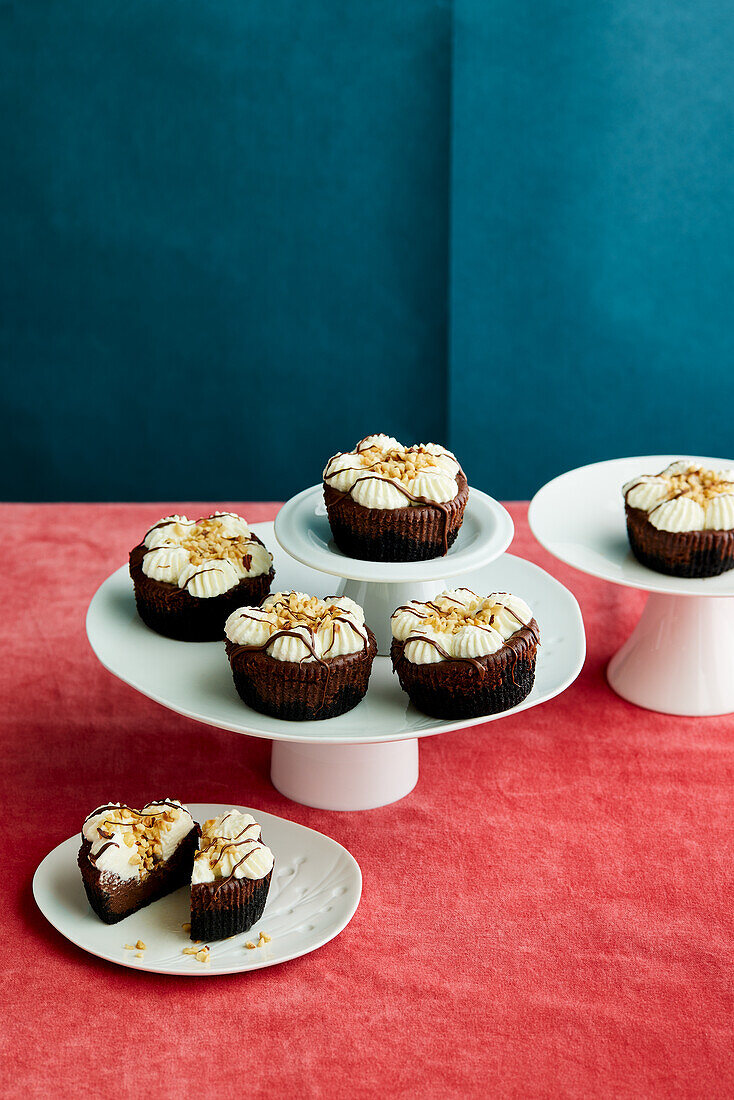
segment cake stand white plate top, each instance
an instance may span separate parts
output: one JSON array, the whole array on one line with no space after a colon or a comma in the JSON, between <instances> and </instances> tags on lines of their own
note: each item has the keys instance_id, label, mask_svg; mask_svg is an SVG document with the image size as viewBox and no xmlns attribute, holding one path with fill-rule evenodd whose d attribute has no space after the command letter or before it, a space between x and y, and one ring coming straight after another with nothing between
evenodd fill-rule
<instances>
[{"instance_id":1,"label":"cake stand white plate top","mask_svg":"<svg viewBox=\"0 0 734 1100\"><path fill-rule=\"evenodd\" d=\"M493 721L551 699L571 684L581 669L585 654L585 638L579 606L571 593L539 567L507 553L494 562L462 577L460 582L480 592L511 591L526 600L540 625L541 637L534 688L526 700L511 711L469 720L443 721L426 716L413 707L401 689L388 657L375 658L368 693L356 708L334 719L308 722L288 722L255 712L242 703L235 690L223 643L182 643L162 637L146 627L138 617L127 567L121 567L104 582L91 601L87 616L87 635L95 654L108 670L140 692L175 712L216 727L273 740L272 780L278 789L294 800L327 809L362 809L382 805L408 794L417 781L418 755L417 738ZM275 556L275 590L300 590L315 595L334 593L333 577L300 564L279 548L274 539L272 522L251 527Z\"/></svg>"},{"instance_id":2,"label":"cake stand white plate top","mask_svg":"<svg viewBox=\"0 0 734 1100\"><path fill-rule=\"evenodd\" d=\"M61 843L40 863L33 880L33 894L41 912L62 935L85 951L119 965L151 972L197 977L236 973L263 968L305 955L337 936L350 921L361 899L362 876L355 858L336 841L304 826L258 810L248 810L262 825L264 839L274 852L276 861L265 910L260 921L250 931L222 941L210 941L210 960L204 964L182 950L192 944L182 925L190 921L190 889L185 887L113 925L104 924L90 909L76 862L80 839L78 834ZM200 823L231 808L227 805L187 804L192 816ZM244 947L247 942L257 942L260 929L272 938L270 942L255 950ZM141 958L123 945L136 944L139 939L146 945Z\"/></svg>"},{"instance_id":3,"label":"cake stand white plate top","mask_svg":"<svg viewBox=\"0 0 734 1100\"><path fill-rule=\"evenodd\" d=\"M613 583L650 592L640 623L625 644L611 660L608 671L609 683L620 696L644 708L673 714L700 716L734 712L734 602L734 570L712 578L693 579L670 577L641 565L630 551L626 530L622 485L643 473L657 473L682 457L706 468L721 469L731 468L733 460L680 454L615 459L588 465L559 476L540 489L529 506L529 524L534 535L549 552L575 569Z\"/></svg>"},{"instance_id":4,"label":"cake stand white plate top","mask_svg":"<svg viewBox=\"0 0 734 1100\"><path fill-rule=\"evenodd\" d=\"M391 642L390 616L397 607L411 600L428 600L447 587L453 587L450 578L463 577L500 556L512 542L514 526L510 515L500 503L478 490L471 487L461 528L453 545L444 556L417 562L394 562L372 561L348 557L341 552L333 541L323 498L322 485L316 485L298 494L283 505L275 520L275 538L293 559L321 572L342 578L336 586L338 595L348 596L363 608L366 620L375 634L379 653L388 656Z\"/></svg>"},{"instance_id":5,"label":"cake stand white plate top","mask_svg":"<svg viewBox=\"0 0 734 1100\"><path fill-rule=\"evenodd\" d=\"M464 574L498 557L509 547L514 535L514 525L508 512L500 503L479 490L471 487L461 528L453 545L445 556L421 562L398 562L370 561L348 557L340 551L333 541L323 498L322 485L315 485L299 493L282 506L275 520L275 537L291 557L315 570L341 577L360 581L398 583L416 581L416 567L420 573L420 580L433 582Z\"/></svg>"},{"instance_id":6,"label":"cake stand white plate top","mask_svg":"<svg viewBox=\"0 0 734 1100\"><path fill-rule=\"evenodd\" d=\"M630 550L626 531L622 485L642 474L659 472L671 463L681 458L691 458L692 462L714 469L731 468L732 461L677 454L636 457L604 461L579 468L559 476L540 489L530 504L529 521L532 532L541 544L557 558L583 572L618 584L643 590L667 594L711 597L734 596L734 570L713 578L693 579L670 577L657 573L638 562Z\"/></svg>"}]
</instances>

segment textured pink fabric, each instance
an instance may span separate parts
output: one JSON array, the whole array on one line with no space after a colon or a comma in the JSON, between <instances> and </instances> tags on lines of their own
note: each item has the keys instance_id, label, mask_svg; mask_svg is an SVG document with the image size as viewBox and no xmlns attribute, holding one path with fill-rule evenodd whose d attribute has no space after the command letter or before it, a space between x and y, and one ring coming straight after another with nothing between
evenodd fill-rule
<instances>
[{"instance_id":1,"label":"textured pink fabric","mask_svg":"<svg viewBox=\"0 0 734 1100\"><path fill-rule=\"evenodd\" d=\"M732 898L734 717L693 720L647 713L621 701L605 686L604 664L635 623L645 596L592 580L561 566L539 549L527 530L525 505L511 507L518 528L512 551L540 563L577 593L587 625L590 652L581 678L562 697L517 717L423 741L420 778L415 793L391 807L355 814L326 813L289 803L268 784L268 743L196 725L137 695L102 669L86 644L83 616L94 590L168 505L3 506L2 621L2 967L3 1094L9 1096L291 1097L732 1096ZM137 803L162 792L189 801L245 802L327 832L352 850L365 874L363 900L352 923L335 941L303 959L247 975L194 980L139 974L94 959L61 938L35 909L30 886L35 867L50 848L76 831L89 808L111 797ZM243 505L252 521L273 516L274 505Z\"/></svg>"}]
</instances>

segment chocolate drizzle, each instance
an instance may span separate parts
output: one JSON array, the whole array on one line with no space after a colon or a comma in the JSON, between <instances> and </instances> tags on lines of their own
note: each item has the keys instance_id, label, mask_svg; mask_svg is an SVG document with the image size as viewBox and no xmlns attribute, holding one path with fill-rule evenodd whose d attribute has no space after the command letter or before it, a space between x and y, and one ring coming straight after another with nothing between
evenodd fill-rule
<instances>
[{"instance_id":1,"label":"chocolate drizzle","mask_svg":"<svg viewBox=\"0 0 734 1100\"><path fill-rule=\"evenodd\" d=\"M232 657L242 653L262 652L268 650L271 645L281 637L291 637L301 642L307 650L307 655L292 663L302 664L310 655L314 661L326 670L326 675L319 709L323 709L328 692L331 675L330 661L335 659L316 653L314 626L321 622L320 618L310 616L300 609L297 615L307 621L303 623L294 623L292 627L287 627L276 630L261 644L248 644L232 642ZM292 593L284 593L282 599L272 604L267 608L244 609L238 617L272 625L268 615L271 610L277 613L280 609L288 606L287 599ZM343 614L333 616L330 620L332 624L339 622L349 626L363 639L365 648L368 644L368 634L363 625ZM334 646L337 631L332 627L332 637L326 653ZM249 614L250 610L260 611L263 616Z\"/></svg>"},{"instance_id":2,"label":"chocolate drizzle","mask_svg":"<svg viewBox=\"0 0 734 1100\"><path fill-rule=\"evenodd\" d=\"M209 899L209 907L213 904L222 888L235 878L237 869L244 863L257 851L266 847L259 836L239 838L255 827L260 832L260 824L253 821L248 824L232 839L215 835L209 838L206 848L202 848L198 858L206 856L213 871L228 849L237 848L243 845L250 845L249 849L233 866L229 874L220 881L214 888ZM216 846L217 842L225 839L226 843L216 853L216 858L213 862L208 854L211 848ZM231 810L218 824L222 825L231 815Z\"/></svg>"},{"instance_id":3,"label":"chocolate drizzle","mask_svg":"<svg viewBox=\"0 0 734 1100\"><path fill-rule=\"evenodd\" d=\"M93 855L90 850L89 858L91 863L96 866L97 861L104 852L111 847L120 847L114 840L109 840Z\"/></svg>"},{"instance_id":4,"label":"chocolate drizzle","mask_svg":"<svg viewBox=\"0 0 734 1100\"><path fill-rule=\"evenodd\" d=\"M350 489L344 495L350 498L353 487L363 481L378 480L394 486L413 506L428 506L436 509L442 514L443 520L442 530L443 554L448 553L448 531L450 519L450 505L455 501L460 489L458 482L458 475L460 468L454 476L458 488L449 502L440 502L421 496L413 494L401 483L393 479L377 474L372 474L368 472L385 461L400 461L400 459L390 459L394 451L389 450L384 452L380 451L380 458L368 465L359 464L353 467L345 467L355 472L364 471L363 475L356 479ZM373 448L380 450L375 444L364 445L370 436L359 441L352 453L358 456ZM424 449L422 444L404 450L406 454L414 453L427 454L432 458L436 457ZM448 472L444 470L435 462L435 470L448 476ZM327 485L334 474L326 472L324 478ZM326 466L327 471L332 460ZM339 473L344 471L334 471Z\"/></svg>"},{"instance_id":5,"label":"chocolate drizzle","mask_svg":"<svg viewBox=\"0 0 734 1100\"><path fill-rule=\"evenodd\" d=\"M469 664L484 675L488 670L487 659L495 654L487 654L479 656L458 656L451 653L438 640L427 635L410 633L402 643L404 655L409 643L424 643L429 645L447 661ZM518 658L518 654L510 643L520 630L528 630L536 645L539 645L539 631L533 617L526 623L511 607L497 599L497 606L509 613L520 625L507 639L502 639L502 644L495 653L508 649L512 650L514 659L511 674L514 683L514 671ZM435 614L440 618L446 614L444 609L434 601L426 601L421 603L404 604L398 607L393 614L393 618L400 612L405 612L413 615L420 620L426 620ZM495 613L491 612L487 624L467 621L465 625L489 633L499 634L493 625L495 621ZM462 601L447 594L441 598L460 607L467 607ZM467 619L477 619L477 614L467 615ZM510 595L509 593L494 593L495 596Z\"/></svg>"}]
</instances>

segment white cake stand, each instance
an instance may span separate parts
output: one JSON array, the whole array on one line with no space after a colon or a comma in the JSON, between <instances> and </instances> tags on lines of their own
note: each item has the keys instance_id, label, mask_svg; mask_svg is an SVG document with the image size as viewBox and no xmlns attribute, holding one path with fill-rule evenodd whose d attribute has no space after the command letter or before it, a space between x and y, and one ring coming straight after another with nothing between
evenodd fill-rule
<instances>
[{"instance_id":1,"label":"white cake stand","mask_svg":"<svg viewBox=\"0 0 734 1100\"><path fill-rule=\"evenodd\" d=\"M542 636L533 691L521 705L502 714L452 722L430 718L415 709L401 690L387 657L376 657L367 695L356 708L344 715L326 721L288 722L262 715L243 705L235 690L222 643L186 643L166 639L145 627L136 614L132 586L126 566L119 569L102 584L91 601L87 616L87 634L95 654L108 670L142 693L174 711L216 727L273 740L271 778L277 789L296 802L325 809L352 810L373 808L401 799L413 789L418 777L418 738L458 728L490 722L539 704L559 694L576 678L584 662L585 640L580 610L571 593L536 565L504 553L496 562L469 570L460 581L479 591L507 590L516 593L529 603L540 625ZM272 523L260 523L251 528L273 552L277 590L297 589L316 595L334 594L334 577L297 562L277 546ZM431 594L440 590L440 582L436 582Z\"/></svg>"},{"instance_id":2,"label":"white cake stand","mask_svg":"<svg viewBox=\"0 0 734 1100\"><path fill-rule=\"evenodd\" d=\"M606 461L573 470L544 485L531 502L528 521L535 536L548 551L574 568L613 583L650 592L642 616L630 637L610 661L607 674L611 688L623 698L639 706L659 712L693 716L713 715L734 712L734 571L706 579L684 579L661 575L640 564L630 551L626 533L622 485L642 473L656 473L683 456L708 468L730 468L732 461L679 454L638 457Z\"/></svg>"},{"instance_id":3,"label":"white cake stand","mask_svg":"<svg viewBox=\"0 0 734 1100\"><path fill-rule=\"evenodd\" d=\"M323 499L323 487L319 484L303 491L284 504L275 520L275 537L291 558L314 569L342 579L335 594L348 596L364 608L366 620L375 634L380 655L389 655L391 641L390 617L397 607L411 599L428 600L447 587L457 587L448 579L462 576L496 559L508 548L515 533L510 515L500 503L478 490L471 489L460 532L454 544L445 556L421 562L378 562L352 558L343 554L333 542Z\"/></svg>"}]
</instances>

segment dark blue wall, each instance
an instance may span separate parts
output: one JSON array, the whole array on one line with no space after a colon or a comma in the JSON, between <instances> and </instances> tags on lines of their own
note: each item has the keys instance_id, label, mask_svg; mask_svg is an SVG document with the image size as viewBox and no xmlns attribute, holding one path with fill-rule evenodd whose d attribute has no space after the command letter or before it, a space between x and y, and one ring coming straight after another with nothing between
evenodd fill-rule
<instances>
[{"instance_id":1,"label":"dark blue wall","mask_svg":"<svg viewBox=\"0 0 734 1100\"><path fill-rule=\"evenodd\" d=\"M731 410L734 402L734 6L719 0L623 0L520 3L515 0L455 0L451 278L451 435L480 479L506 496L526 496L551 476L583 463L614 456L674 452L734 456Z\"/></svg>"},{"instance_id":2,"label":"dark blue wall","mask_svg":"<svg viewBox=\"0 0 734 1100\"><path fill-rule=\"evenodd\" d=\"M734 348L734 9L717 0L528 4L499 0L316 0L304 5L290 0L0 1L0 203L0 351L3 367L0 495L6 499L280 498L317 479L325 456L372 430L447 442L459 453L473 482L503 497L528 496L548 476L578 463L617 454L671 450L730 454Z\"/></svg>"},{"instance_id":3,"label":"dark blue wall","mask_svg":"<svg viewBox=\"0 0 734 1100\"><path fill-rule=\"evenodd\" d=\"M445 434L450 8L426 1L273 0L21 0L0 5L0 131L8 174L0 195L3 386L1 496L7 498L280 498L318 479L326 456L376 429L424 439Z\"/></svg>"}]
</instances>

